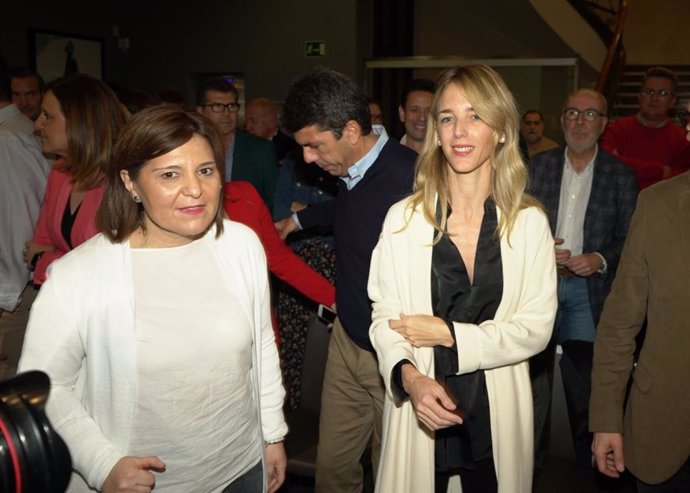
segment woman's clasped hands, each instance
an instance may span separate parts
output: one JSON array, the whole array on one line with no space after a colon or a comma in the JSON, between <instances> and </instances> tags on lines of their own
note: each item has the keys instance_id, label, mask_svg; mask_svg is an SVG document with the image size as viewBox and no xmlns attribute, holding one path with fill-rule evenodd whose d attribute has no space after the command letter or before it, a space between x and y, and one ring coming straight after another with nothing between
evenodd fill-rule
<instances>
[{"instance_id":1,"label":"woman's clasped hands","mask_svg":"<svg viewBox=\"0 0 690 493\"><path fill-rule=\"evenodd\" d=\"M417 417L429 430L437 430L463 423L463 419L457 411L457 407L442 385L433 379L422 374L411 364L404 364L402 368L402 376L403 388L409 395L416 412ZM447 324L441 318L429 315L408 315L400 314L400 320L389 320L389 327L398 333L415 347L452 346L454 341Z\"/></svg>"}]
</instances>

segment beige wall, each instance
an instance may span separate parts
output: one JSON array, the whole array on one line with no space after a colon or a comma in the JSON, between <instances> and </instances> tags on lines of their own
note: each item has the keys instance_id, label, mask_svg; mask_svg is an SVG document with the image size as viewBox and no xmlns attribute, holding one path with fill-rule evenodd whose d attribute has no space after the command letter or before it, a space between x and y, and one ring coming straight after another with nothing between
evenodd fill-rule
<instances>
[{"instance_id":1,"label":"beige wall","mask_svg":"<svg viewBox=\"0 0 690 493\"><path fill-rule=\"evenodd\" d=\"M627 55L627 64L665 64L670 65L681 64L686 65L690 64L690 0L629 0L629 11L624 34L624 44Z\"/></svg>"},{"instance_id":2,"label":"beige wall","mask_svg":"<svg viewBox=\"0 0 690 493\"><path fill-rule=\"evenodd\" d=\"M543 18L580 57L592 67L598 69L602 66L606 56L607 48L596 33L566 0L530 0L530 2Z\"/></svg>"}]
</instances>

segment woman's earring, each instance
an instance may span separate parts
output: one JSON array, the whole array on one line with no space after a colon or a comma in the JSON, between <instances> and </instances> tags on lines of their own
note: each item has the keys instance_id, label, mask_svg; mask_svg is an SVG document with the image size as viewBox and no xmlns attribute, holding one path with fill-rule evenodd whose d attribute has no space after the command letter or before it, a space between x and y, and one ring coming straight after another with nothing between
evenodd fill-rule
<instances>
[{"instance_id":1,"label":"woman's earring","mask_svg":"<svg viewBox=\"0 0 690 493\"><path fill-rule=\"evenodd\" d=\"M132 195L132 198L134 202L138 204L141 203L141 198L137 195Z\"/></svg>"},{"instance_id":2,"label":"woman's earring","mask_svg":"<svg viewBox=\"0 0 690 493\"><path fill-rule=\"evenodd\" d=\"M441 142L440 139L437 139L437 146L441 147L439 146L441 146Z\"/></svg>"},{"instance_id":3,"label":"woman's earring","mask_svg":"<svg viewBox=\"0 0 690 493\"><path fill-rule=\"evenodd\" d=\"M502 144L505 143L506 138L504 133L500 138L498 142Z\"/></svg>"}]
</instances>

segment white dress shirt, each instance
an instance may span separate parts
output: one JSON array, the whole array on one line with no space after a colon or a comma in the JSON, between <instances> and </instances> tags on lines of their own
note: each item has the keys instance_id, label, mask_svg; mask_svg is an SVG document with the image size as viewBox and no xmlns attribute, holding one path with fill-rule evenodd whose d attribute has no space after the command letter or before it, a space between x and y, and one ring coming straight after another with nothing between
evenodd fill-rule
<instances>
[{"instance_id":1,"label":"white dress shirt","mask_svg":"<svg viewBox=\"0 0 690 493\"><path fill-rule=\"evenodd\" d=\"M33 135L33 123L13 104L0 108L0 309L11 311L19 304L21 294L29 279L30 273L22 258L22 252L25 242L31 240L45 190L46 182L51 163L43 157L39 139Z\"/></svg>"}]
</instances>

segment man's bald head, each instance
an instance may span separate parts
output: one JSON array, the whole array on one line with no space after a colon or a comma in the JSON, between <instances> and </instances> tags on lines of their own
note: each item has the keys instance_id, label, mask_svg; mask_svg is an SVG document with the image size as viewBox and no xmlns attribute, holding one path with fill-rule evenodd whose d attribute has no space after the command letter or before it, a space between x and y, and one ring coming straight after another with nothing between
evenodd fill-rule
<instances>
[{"instance_id":1,"label":"man's bald head","mask_svg":"<svg viewBox=\"0 0 690 493\"><path fill-rule=\"evenodd\" d=\"M257 98L252 100L246 105L245 118L245 127L247 132L256 136L270 140L278 131L278 109L275 103L266 98Z\"/></svg>"}]
</instances>

